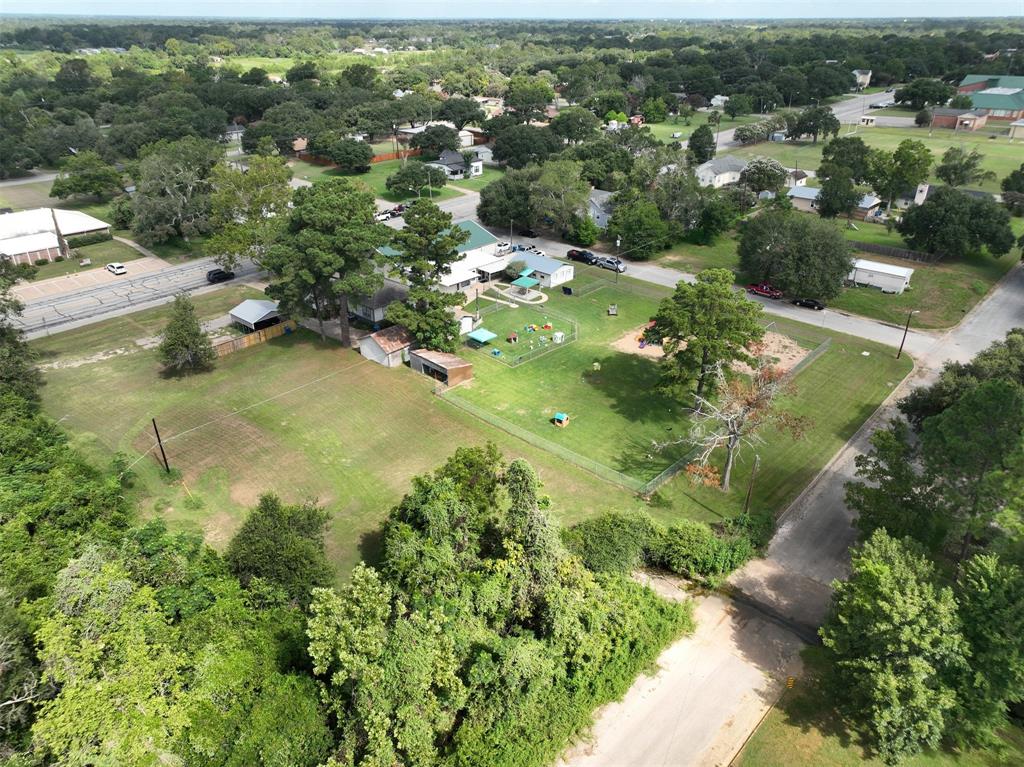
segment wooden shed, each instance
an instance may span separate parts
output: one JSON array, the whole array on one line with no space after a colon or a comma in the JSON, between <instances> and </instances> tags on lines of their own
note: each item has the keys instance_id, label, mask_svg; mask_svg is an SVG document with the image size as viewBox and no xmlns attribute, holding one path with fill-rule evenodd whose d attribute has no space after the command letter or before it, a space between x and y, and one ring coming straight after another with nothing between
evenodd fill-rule
<instances>
[{"instance_id":1,"label":"wooden shed","mask_svg":"<svg viewBox=\"0 0 1024 767\"><path fill-rule=\"evenodd\" d=\"M410 351L409 358L410 366L413 370L429 376L448 386L453 386L471 380L473 376L472 364L453 354L422 349Z\"/></svg>"},{"instance_id":2,"label":"wooden shed","mask_svg":"<svg viewBox=\"0 0 1024 767\"><path fill-rule=\"evenodd\" d=\"M376 332L362 338L359 343L359 349L362 356L386 367L397 367L402 365L404 360L408 356L412 341L411 335L404 327L395 325Z\"/></svg>"}]
</instances>

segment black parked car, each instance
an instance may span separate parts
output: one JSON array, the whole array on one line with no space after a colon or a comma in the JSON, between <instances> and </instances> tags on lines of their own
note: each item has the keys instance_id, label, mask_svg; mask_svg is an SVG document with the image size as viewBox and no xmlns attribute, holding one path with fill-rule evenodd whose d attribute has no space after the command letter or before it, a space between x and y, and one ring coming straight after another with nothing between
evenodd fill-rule
<instances>
[{"instance_id":1,"label":"black parked car","mask_svg":"<svg viewBox=\"0 0 1024 767\"><path fill-rule=\"evenodd\" d=\"M519 229L520 235L527 238L535 238L540 235L534 230L531 228L527 227Z\"/></svg>"},{"instance_id":2,"label":"black parked car","mask_svg":"<svg viewBox=\"0 0 1024 767\"><path fill-rule=\"evenodd\" d=\"M825 304L818 300L807 298L799 298L791 300L794 305L819 311L826 309Z\"/></svg>"},{"instance_id":3,"label":"black parked car","mask_svg":"<svg viewBox=\"0 0 1024 767\"><path fill-rule=\"evenodd\" d=\"M593 253L587 250L571 249L566 252L567 258L572 261L578 261L583 263L592 265L596 262L597 258Z\"/></svg>"},{"instance_id":4,"label":"black parked car","mask_svg":"<svg viewBox=\"0 0 1024 767\"><path fill-rule=\"evenodd\" d=\"M208 271L206 275L207 281L211 284L219 283L231 280L235 277L235 273L218 268Z\"/></svg>"}]
</instances>

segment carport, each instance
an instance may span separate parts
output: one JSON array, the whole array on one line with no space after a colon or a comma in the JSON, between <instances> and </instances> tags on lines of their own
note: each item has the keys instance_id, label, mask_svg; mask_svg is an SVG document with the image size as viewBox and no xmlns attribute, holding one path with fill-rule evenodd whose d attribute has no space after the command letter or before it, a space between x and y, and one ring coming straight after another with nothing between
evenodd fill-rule
<instances>
[{"instance_id":1,"label":"carport","mask_svg":"<svg viewBox=\"0 0 1024 767\"><path fill-rule=\"evenodd\" d=\"M251 332L277 324L281 321L278 312L278 302L270 300L247 299L230 310L229 314L231 321Z\"/></svg>"}]
</instances>

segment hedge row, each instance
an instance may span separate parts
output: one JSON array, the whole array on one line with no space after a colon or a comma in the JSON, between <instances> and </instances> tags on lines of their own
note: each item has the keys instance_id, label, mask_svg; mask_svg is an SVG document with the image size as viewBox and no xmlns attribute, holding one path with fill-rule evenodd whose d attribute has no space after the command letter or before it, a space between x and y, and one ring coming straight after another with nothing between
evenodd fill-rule
<instances>
[{"instance_id":1,"label":"hedge row","mask_svg":"<svg viewBox=\"0 0 1024 767\"><path fill-rule=\"evenodd\" d=\"M66 238L67 245L71 248L77 248L112 240L112 235L108 230L101 232L95 232L87 234Z\"/></svg>"}]
</instances>

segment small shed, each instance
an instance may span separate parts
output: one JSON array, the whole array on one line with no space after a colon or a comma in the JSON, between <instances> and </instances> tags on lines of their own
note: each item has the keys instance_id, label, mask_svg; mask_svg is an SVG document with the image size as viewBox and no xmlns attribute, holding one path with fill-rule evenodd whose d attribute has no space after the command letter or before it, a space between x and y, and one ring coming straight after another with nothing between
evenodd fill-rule
<instances>
[{"instance_id":1,"label":"small shed","mask_svg":"<svg viewBox=\"0 0 1024 767\"><path fill-rule=\"evenodd\" d=\"M359 343L359 349L362 356L386 367L392 368L401 366L409 357L409 352L412 342L411 334L403 327L395 325L373 333L361 339Z\"/></svg>"},{"instance_id":2,"label":"small shed","mask_svg":"<svg viewBox=\"0 0 1024 767\"><path fill-rule=\"evenodd\" d=\"M879 288L885 293L902 294L909 285L914 269L907 267L902 267L887 263L872 261L864 259L855 259L852 269L848 276L848 281L858 286L863 285Z\"/></svg>"},{"instance_id":3,"label":"small shed","mask_svg":"<svg viewBox=\"0 0 1024 767\"><path fill-rule=\"evenodd\" d=\"M281 321L278 312L278 302L271 300L246 299L229 311L230 320L251 332L277 324Z\"/></svg>"},{"instance_id":4,"label":"small shed","mask_svg":"<svg viewBox=\"0 0 1024 767\"><path fill-rule=\"evenodd\" d=\"M472 380L473 376L472 364L453 354L425 349L421 349L410 352L409 357L410 367L415 371L429 376L448 386L452 386Z\"/></svg>"}]
</instances>

